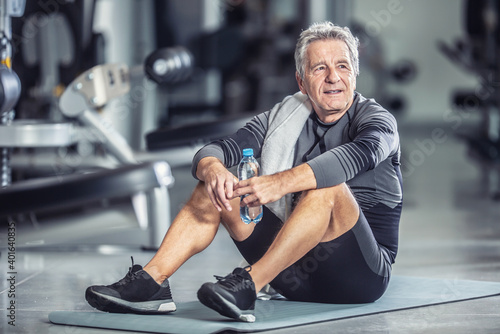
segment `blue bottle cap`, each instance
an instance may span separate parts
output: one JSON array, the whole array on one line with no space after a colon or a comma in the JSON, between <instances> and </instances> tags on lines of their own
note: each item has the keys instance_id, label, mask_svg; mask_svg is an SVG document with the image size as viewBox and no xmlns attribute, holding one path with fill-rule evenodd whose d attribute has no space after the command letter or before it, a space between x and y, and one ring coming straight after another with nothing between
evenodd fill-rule
<instances>
[{"instance_id":1,"label":"blue bottle cap","mask_svg":"<svg viewBox=\"0 0 500 334\"><path fill-rule=\"evenodd\" d=\"M251 148L246 148L241 152L243 152L243 156L248 157L253 156L253 149Z\"/></svg>"}]
</instances>

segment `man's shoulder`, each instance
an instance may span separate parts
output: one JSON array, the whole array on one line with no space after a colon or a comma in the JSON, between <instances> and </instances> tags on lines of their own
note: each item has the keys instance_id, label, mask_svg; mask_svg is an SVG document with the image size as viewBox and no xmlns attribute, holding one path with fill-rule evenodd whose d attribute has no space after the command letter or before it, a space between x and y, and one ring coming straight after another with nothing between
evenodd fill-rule
<instances>
[{"instance_id":1,"label":"man's shoulder","mask_svg":"<svg viewBox=\"0 0 500 334\"><path fill-rule=\"evenodd\" d=\"M355 92L354 102L355 104L355 110L359 112L360 111L367 112L365 111L372 112L388 112L387 109L386 109L373 98L368 98L364 96L360 93L359 92Z\"/></svg>"},{"instance_id":2,"label":"man's shoulder","mask_svg":"<svg viewBox=\"0 0 500 334\"><path fill-rule=\"evenodd\" d=\"M387 127L397 127L397 122L394 116L388 110L378 103L375 99L371 98L367 98L358 92L356 92L355 103L355 107L353 113L353 119L354 123L360 126L362 124L372 124L374 123L383 124Z\"/></svg>"},{"instance_id":3,"label":"man's shoulder","mask_svg":"<svg viewBox=\"0 0 500 334\"><path fill-rule=\"evenodd\" d=\"M380 104L373 98L367 98L358 92L355 93L354 104L355 104L354 108L354 112L355 116L363 117L370 116L372 117L378 115L382 117L394 118L392 114L384 107Z\"/></svg>"}]
</instances>

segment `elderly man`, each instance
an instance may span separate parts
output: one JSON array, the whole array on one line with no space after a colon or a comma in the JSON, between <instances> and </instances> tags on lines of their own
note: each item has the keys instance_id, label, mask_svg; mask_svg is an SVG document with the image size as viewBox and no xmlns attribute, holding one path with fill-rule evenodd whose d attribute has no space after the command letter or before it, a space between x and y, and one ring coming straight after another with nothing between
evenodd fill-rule
<instances>
[{"instance_id":1,"label":"elderly man","mask_svg":"<svg viewBox=\"0 0 500 334\"><path fill-rule=\"evenodd\" d=\"M110 286L92 286L87 289L86 298L93 307L107 312L166 313L176 310L167 279L190 257L203 250L212 242L221 222L250 266L236 269L226 277L217 277L217 283L205 283L198 292L198 297L203 304L226 316L243 321L254 321L255 293L268 284L289 300L334 303L362 303L375 301L386 291L397 250L399 221L402 207L402 189L399 141L396 122L393 116L373 100L365 98L355 90L358 71L358 41L348 29L327 22L313 25L301 33L295 50L296 76L300 92L286 98L270 110L257 116L232 136L205 146L194 157L192 173L200 181L189 201L174 220L158 251L146 266L133 265L122 280ZM261 161L263 175L239 182L227 169L240 161L243 148L252 148ZM264 206L263 220L258 224L243 224L239 215L239 206Z\"/></svg>"}]
</instances>

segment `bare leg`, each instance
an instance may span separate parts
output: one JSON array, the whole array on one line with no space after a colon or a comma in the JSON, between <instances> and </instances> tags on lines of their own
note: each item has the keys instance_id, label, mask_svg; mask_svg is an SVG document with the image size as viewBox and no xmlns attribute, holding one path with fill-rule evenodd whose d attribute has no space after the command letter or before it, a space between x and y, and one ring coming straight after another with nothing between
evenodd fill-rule
<instances>
[{"instance_id":1,"label":"bare leg","mask_svg":"<svg viewBox=\"0 0 500 334\"><path fill-rule=\"evenodd\" d=\"M183 207L172 223L157 252L150 261L144 268L159 284L178 270L180 266L186 262L189 258L205 249L213 241L222 219L226 227L230 226L240 226L233 231L228 228L232 236L241 239L250 235L253 230L253 226L242 224L239 218L239 199L234 199L232 203L233 210L229 212L223 209L222 213L217 211L211 202L207 194L203 183L199 182L187 204Z\"/></svg>"},{"instance_id":2,"label":"bare leg","mask_svg":"<svg viewBox=\"0 0 500 334\"><path fill-rule=\"evenodd\" d=\"M321 242L331 241L351 229L359 218L359 207L346 183L334 187L314 190L305 192L291 216L285 223L267 252L260 260L253 265L250 273L258 291L273 279L282 271L301 258L309 251Z\"/></svg>"}]
</instances>

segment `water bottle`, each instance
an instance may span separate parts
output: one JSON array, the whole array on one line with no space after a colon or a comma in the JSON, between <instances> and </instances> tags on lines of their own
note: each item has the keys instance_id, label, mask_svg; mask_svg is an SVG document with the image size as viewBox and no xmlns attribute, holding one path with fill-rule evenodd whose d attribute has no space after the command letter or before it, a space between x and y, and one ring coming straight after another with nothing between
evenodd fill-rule
<instances>
[{"instance_id":1,"label":"water bottle","mask_svg":"<svg viewBox=\"0 0 500 334\"><path fill-rule=\"evenodd\" d=\"M243 157L238 167L238 180L245 180L255 176L258 176L260 167L257 161L253 155L253 149L247 148L243 150ZM247 224L252 222L256 224L259 223L262 218L263 212L262 206L252 207L245 206L240 208L240 216L243 222ZM249 195L240 196L242 201L244 197Z\"/></svg>"}]
</instances>

